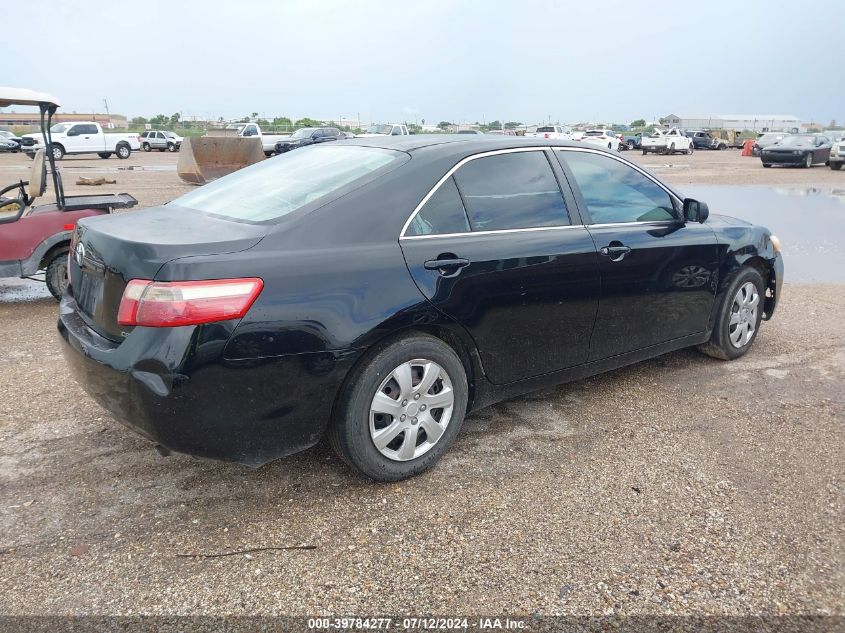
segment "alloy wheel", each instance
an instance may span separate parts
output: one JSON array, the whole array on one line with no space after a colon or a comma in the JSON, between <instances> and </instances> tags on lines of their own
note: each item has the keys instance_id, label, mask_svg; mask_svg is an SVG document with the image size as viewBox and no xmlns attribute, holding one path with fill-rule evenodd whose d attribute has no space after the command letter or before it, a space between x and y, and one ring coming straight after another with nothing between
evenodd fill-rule
<instances>
[{"instance_id":1,"label":"alloy wheel","mask_svg":"<svg viewBox=\"0 0 845 633\"><path fill-rule=\"evenodd\" d=\"M435 362L427 359L414 359L398 366L387 376L376 391L371 404L369 426L371 438L376 448L383 456L395 461L408 461L419 457L429 451L442 437L452 417L455 398L451 379L445 369Z\"/></svg>"},{"instance_id":2,"label":"alloy wheel","mask_svg":"<svg viewBox=\"0 0 845 633\"><path fill-rule=\"evenodd\" d=\"M807 168L811 168L813 164L813 154L808 152L805 158L805 164Z\"/></svg>"},{"instance_id":3,"label":"alloy wheel","mask_svg":"<svg viewBox=\"0 0 845 633\"><path fill-rule=\"evenodd\" d=\"M734 348L741 348L748 344L755 332L757 323L757 312L759 305L759 296L757 288L752 282L745 282L738 290L733 301L729 323L729 338Z\"/></svg>"}]
</instances>

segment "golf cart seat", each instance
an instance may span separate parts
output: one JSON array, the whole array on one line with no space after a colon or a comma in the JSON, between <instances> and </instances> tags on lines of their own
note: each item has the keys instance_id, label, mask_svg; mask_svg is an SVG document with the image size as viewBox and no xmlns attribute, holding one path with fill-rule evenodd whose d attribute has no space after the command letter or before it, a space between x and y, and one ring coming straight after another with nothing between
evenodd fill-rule
<instances>
[{"instance_id":1,"label":"golf cart seat","mask_svg":"<svg viewBox=\"0 0 845 633\"><path fill-rule=\"evenodd\" d=\"M46 168L45 153L44 149L40 149L35 153L28 186L28 196L33 201L37 198L43 196L46 190L46 176L47 172Z\"/></svg>"}]
</instances>

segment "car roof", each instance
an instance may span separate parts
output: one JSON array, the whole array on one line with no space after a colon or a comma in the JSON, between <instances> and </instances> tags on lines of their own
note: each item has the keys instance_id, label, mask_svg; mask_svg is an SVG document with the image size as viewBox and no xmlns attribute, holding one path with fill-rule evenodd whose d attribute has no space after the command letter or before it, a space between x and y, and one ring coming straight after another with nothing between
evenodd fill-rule
<instances>
[{"instance_id":1,"label":"car roof","mask_svg":"<svg viewBox=\"0 0 845 633\"><path fill-rule=\"evenodd\" d=\"M396 150L412 153L425 148L437 150L439 148L445 154L459 153L464 150L468 153L476 153L483 151L533 146L583 147L582 144L562 140L515 136L452 134L432 134L428 135L411 135L356 138L338 142L346 144Z\"/></svg>"}]
</instances>

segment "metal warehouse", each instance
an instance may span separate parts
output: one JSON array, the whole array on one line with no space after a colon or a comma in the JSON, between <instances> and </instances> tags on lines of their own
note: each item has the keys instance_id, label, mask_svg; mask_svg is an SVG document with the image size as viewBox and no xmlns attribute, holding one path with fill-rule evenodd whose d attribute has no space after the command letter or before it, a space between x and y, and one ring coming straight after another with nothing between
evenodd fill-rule
<instances>
[{"instance_id":1,"label":"metal warehouse","mask_svg":"<svg viewBox=\"0 0 845 633\"><path fill-rule=\"evenodd\" d=\"M799 118L790 115L754 114L668 114L663 119L665 125L688 129L733 129L738 131L749 130L757 132L766 132L775 131L795 133L805 131L805 127Z\"/></svg>"}]
</instances>

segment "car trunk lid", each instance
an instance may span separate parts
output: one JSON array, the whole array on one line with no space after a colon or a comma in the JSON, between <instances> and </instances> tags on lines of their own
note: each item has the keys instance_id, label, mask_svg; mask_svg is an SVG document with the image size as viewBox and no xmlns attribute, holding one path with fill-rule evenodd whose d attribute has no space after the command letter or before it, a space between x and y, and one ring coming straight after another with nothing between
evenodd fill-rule
<instances>
[{"instance_id":1,"label":"car trunk lid","mask_svg":"<svg viewBox=\"0 0 845 633\"><path fill-rule=\"evenodd\" d=\"M82 317L97 334L118 342L132 329L117 324L118 309L127 283L133 279L154 279L163 265L176 258L221 255L246 250L256 245L267 233L267 226L234 221L175 206L164 206L141 211L86 219L78 223L69 259L70 291L75 299Z\"/></svg>"}]
</instances>

